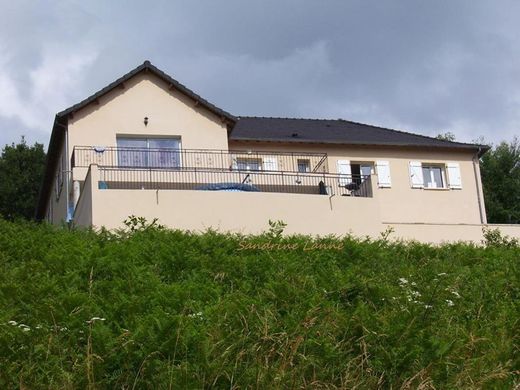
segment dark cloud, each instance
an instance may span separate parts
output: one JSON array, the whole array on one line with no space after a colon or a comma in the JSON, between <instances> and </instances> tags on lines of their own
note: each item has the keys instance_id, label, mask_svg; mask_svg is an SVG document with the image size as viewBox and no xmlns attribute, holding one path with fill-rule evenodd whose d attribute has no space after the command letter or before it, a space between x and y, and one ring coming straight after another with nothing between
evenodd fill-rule
<instances>
[{"instance_id":1,"label":"dark cloud","mask_svg":"<svg viewBox=\"0 0 520 390\"><path fill-rule=\"evenodd\" d=\"M358 1L267 0L177 1L149 2L130 1L96 2L32 2L22 1L2 3L5 22L0 27L0 144L16 141L20 134L47 143L54 113L75 103L147 59L211 101L234 114L344 118L432 135L447 131L454 132L459 140L468 141L482 136L493 143L520 134L520 86L520 31L515 15L519 14L520 4L514 1L492 2L443 1L425 2L406 0L398 2Z\"/></svg>"}]
</instances>

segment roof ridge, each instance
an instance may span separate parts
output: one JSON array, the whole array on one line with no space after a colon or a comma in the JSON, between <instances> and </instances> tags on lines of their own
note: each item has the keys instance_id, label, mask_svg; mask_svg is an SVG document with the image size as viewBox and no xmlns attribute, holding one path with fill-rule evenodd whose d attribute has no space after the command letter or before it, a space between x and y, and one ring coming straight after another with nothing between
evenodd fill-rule
<instances>
[{"instance_id":1,"label":"roof ridge","mask_svg":"<svg viewBox=\"0 0 520 390\"><path fill-rule=\"evenodd\" d=\"M473 143L446 140L435 137L415 133L408 131L401 130L375 125L369 124L361 122L354 121L341 118L336 119L316 118L290 117L280 117L258 116L237 116L237 119L247 118L250 119L270 119L293 120L318 121L345 122L357 125L366 126L377 129L403 134L434 140L444 143L448 145L451 144L468 145L487 146Z\"/></svg>"},{"instance_id":2,"label":"roof ridge","mask_svg":"<svg viewBox=\"0 0 520 390\"><path fill-rule=\"evenodd\" d=\"M169 75L152 64L149 60L145 60L142 64L131 70L125 74L80 102L71 106L68 108L57 113L58 118L78 110L82 108L114 89L122 83L128 80L142 71L146 69L154 73L158 77L171 84L181 92L198 101L210 111L211 111L215 114L223 116L232 121L236 121L236 117L211 103Z\"/></svg>"}]
</instances>

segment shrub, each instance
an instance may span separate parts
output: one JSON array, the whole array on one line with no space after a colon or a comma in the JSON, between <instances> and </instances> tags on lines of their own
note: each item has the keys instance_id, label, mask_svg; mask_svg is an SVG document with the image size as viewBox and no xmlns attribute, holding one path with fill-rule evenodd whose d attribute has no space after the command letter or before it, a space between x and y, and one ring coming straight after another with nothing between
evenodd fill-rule
<instances>
[{"instance_id":1,"label":"shrub","mask_svg":"<svg viewBox=\"0 0 520 390\"><path fill-rule=\"evenodd\" d=\"M282 236L283 225L274 222L270 232L257 236L226 235L211 231L201 234L154 228L137 228L123 234L62 229L44 225L0 221L0 388L381 388L513 388L518 382L518 315L520 307L519 247L505 245L482 247L460 244L435 247L424 244L350 238Z\"/></svg>"}]
</instances>

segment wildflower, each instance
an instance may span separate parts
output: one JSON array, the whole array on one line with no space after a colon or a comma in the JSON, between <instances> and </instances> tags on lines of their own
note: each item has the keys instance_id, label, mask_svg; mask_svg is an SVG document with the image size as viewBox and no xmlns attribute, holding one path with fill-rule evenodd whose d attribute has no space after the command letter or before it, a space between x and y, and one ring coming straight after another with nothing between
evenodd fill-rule
<instances>
[{"instance_id":1,"label":"wildflower","mask_svg":"<svg viewBox=\"0 0 520 390\"><path fill-rule=\"evenodd\" d=\"M426 304L426 305L423 306L427 309L430 309L434 307L431 305Z\"/></svg>"},{"instance_id":2,"label":"wildflower","mask_svg":"<svg viewBox=\"0 0 520 390\"><path fill-rule=\"evenodd\" d=\"M454 306L454 302L448 299L446 301L448 306Z\"/></svg>"},{"instance_id":3,"label":"wildflower","mask_svg":"<svg viewBox=\"0 0 520 390\"><path fill-rule=\"evenodd\" d=\"M422 295L417 291L411 291L410 294L415 297L419 297Z\"/></svg>"},{"instance_id":4,"label":"wildflower","mask_svg":"<svg viewBox=\"0 0 520 390\"><path fill-rule=\"evenodd\" d=\"M408 283L408 280L404 278L399 278L399 284L403 285Z\"/></svg>"},{"instance_id":5,"label":"wildflower","mask_svg":"<svg viewBox=\"0 0 520 390\"><path fill-rule=\"evenodd\" d=\"M95 322L96 321L105 321L105 318L99 317L92 317L90 320L86 321L86 323L91 324Z\"/></svg>"},{"instance_id":6,"label":"wildflower","mask_svg":"<svg viewBox=\"0 0 520 390\"><path fill-rule=\"evenodd\" d=\"M8 324L15 326L17 325L17 322L12 320L7 322L9 323Z\"/></svg>"}]
</instances>

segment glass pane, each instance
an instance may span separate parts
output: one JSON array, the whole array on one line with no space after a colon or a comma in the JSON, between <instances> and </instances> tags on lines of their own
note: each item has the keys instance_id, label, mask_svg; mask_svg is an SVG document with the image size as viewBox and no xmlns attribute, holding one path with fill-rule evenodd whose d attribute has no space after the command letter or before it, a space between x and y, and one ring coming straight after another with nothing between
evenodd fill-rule
<instances>
[{"instance_id":1,"label":"glass pane","mask_svg":"<svg viewBox=\"0 0 520 390\"><path fill-rule=\"evenodd\" d=\"M310 161L308 160L298 160L298 172L303 172L301 173L310 172Z\"/></svg>"},{"instance_id":2,"label":"glass pane","mask_svg":"<svg viewBox=\"0 0 520 390\"><path fill-rule=\"evenodd\" d=\"M236 164L237 162L237 168L240 170L261 170L261 164L260 160L256 159L237 159Z\"/></svg>"},{"instance_id":3,"label":"glass pane","mask_svg":"<svg viewBox=\"0 0 520 390\"><path fill-rule=\"evenodd\" d=\"M148 161L150 167L158 167L162 168L169 167L180 167L180 141L177 139L149 139L148 145L149 147L149 154Z\"/></svg>"},{"instance_id":4,"label":"glass pane","mask_svg":"<svg viewBox=\"0 0 520 390\"><path fill-rule=\"evenodd\" d=\"M441 188L443 187L442 178L442 171L440 167L432 167L431 170L432 170L433 178L435 185L436 188Z\"/></svg>"},{"instance_id":5,"label":"glass pane","mask_svg":"<svg viewBox=\"0 0 520 390\"><path fill-rule=\"evenodd\" d=\"M428 167L422 167L424 186L424 187L428 188L429 186L431 189L432 185L432 181L431 179L430 168Z\"/></svg>"},{"instance_id":6,"label":"glass pane","mask_svg":"<svg viewBox=\"0 0 520 390\"><path fill-rule=\"evenodd\" d=\"M145 139L129 138L117 138L118 154L118 162L119 166L128 167L147 167L147 155L146 150L147 146L147 142Z\"/></svg>"},{"instance_id":7,"label":"glass pane","mask_svg":"<svg viewBox=\"0 0 520 390\"><path fill-rule=\"evenodd\" d=\"M369 165L361 165L360 170L361 176L361 182L365 181L371 174L372 167Z\"/></svg>"}]
</instances>

